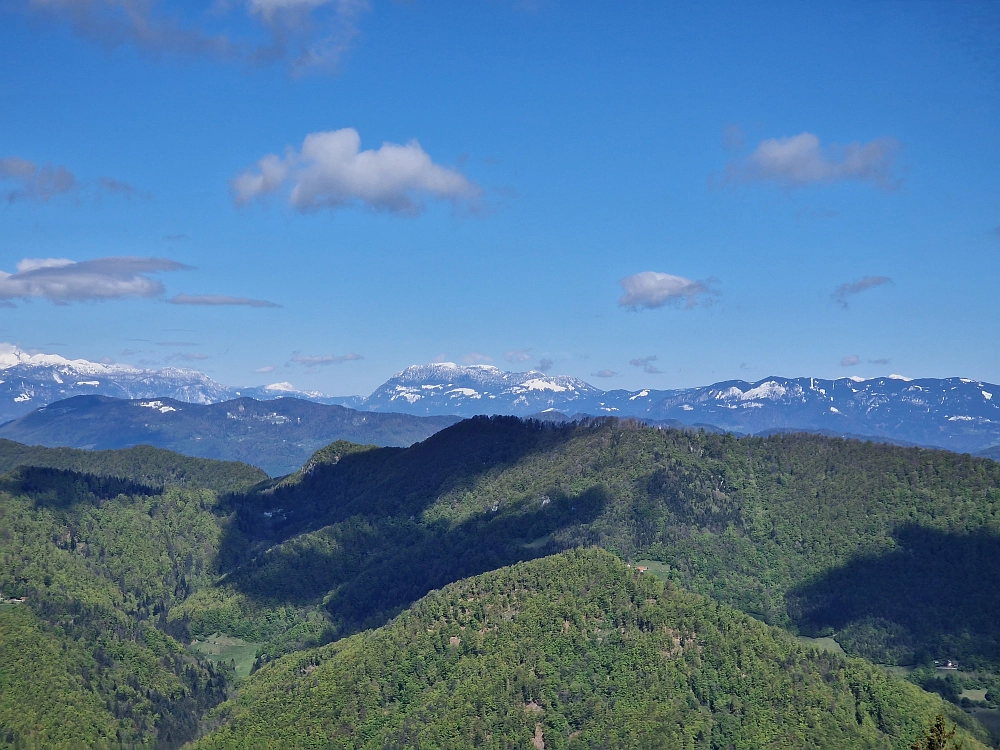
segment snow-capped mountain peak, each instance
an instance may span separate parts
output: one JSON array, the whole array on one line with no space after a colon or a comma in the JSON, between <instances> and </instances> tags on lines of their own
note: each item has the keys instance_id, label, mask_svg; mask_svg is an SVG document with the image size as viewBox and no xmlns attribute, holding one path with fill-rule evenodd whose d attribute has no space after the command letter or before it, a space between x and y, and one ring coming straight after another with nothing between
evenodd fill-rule
<instances>
[{"instance_id":1,"label":"snow-capped mountain peak","mask_svg":"<svg viewBox=\"0 0 1000 750\"><path fill-rule=\"evenodd\" d=\"M485 413L531 414L602 392L583 381L570 376L552 376L538 371L508 372L492 365L461 365L445 362L410 366L395 375L364 400L365 407L374 411L404 411L417 414L457 414L467 416Z\"/></svg>"}]
</instances>

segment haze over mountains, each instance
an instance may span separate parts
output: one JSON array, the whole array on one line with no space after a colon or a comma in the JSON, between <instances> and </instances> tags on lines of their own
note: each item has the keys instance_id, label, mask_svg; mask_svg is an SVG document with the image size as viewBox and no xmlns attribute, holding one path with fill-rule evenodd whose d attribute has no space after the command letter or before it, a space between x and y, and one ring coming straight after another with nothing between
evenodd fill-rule
<instances>
[{"instance_id":1,"label":"haze over mountains","mask_svg":"<svg viewBox=\"0 0 1000 750\"><path fill-rule=\"evenodd\" d=\"M770 377L756 382L727 381L689 389L602 390L578 378L535 372L505 372L494 366L444 363L410 366L393 376L368 396L334 397L280 383L251 387L222 386L199 371L181 368L145 369L68 359L50 354L29 355L12 347L0 354L0 419L10 420L57 401L80 395L97 395L136 400L171 399L175 402L207 405L243 398L270 400L291 397L368 412L465 417L481 414L535 415L556 412L571 417L586 415L632 417L648 421L710 426L739 433L804 430L843 435L866 436L968 452L983 452L1000 445L1000 385L959 378L910 379L899 376L831 379ZM67 412L47 412L45 419L33 417L29 431L24 422L3 432L10 439L80 447L121 447L145 441L198 455L249 460L254 457L237 453L194 451L173 441L154 440L151 435L163 428L149 427L150 437L124 431L131 420L97 429L93 418L85 435L60 426L53 434L52 420L59 413L79 415L82 406L110 408L107 401L74 402ZM377 431L318 433L291 456L274 463L291 470L318 446L339 438L401 446L431 434L425 426L390 439ZM357 422L361 419L339 411L340 419ZM37 431L42 423L49 425L45 433ZM164 402L173 411L180 405ZM169 421L182 418L174 412ZM160 417L144 410L146 417Z\"/></svg>"},{"instance_id":2,"label":"haze over mountains","mask_svg":"<svg viewBox=\"0 0 1000 750\"><path fill-rule=\"evenodd\" d=\"M241 461L260 467L273 476L294 472L318 449L337 439L384 446L409 446L460 420L450 416L419 417L405 414L377 414L287 397L262 402L248 397L211 404L189 403L169 398L128 400L92 395L62 400L0 426L0 436L25 444L94 449L114 449L146 444L196 457Z\"/></svg>"}]
</instances>

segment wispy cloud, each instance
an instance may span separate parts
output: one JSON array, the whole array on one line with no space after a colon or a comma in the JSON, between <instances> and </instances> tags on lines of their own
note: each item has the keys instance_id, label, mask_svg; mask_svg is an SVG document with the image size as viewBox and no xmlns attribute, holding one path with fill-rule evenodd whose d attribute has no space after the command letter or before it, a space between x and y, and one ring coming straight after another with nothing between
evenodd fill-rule
<instances>
[{"instance_id":1,"label":"wispy cloud","mask_svg":"<svg viewBox=\"0 0 1000 750\"><path fill-rule=\"evenodd\" d=\"M0 189L5 191L0 194L9 204L21 200L35 200L45 202L58 195L69 193L77 189L78 183L72 172L62 166L52 165L40 166L33 162L19 157L2 157L0 161ZM12 187L3 188L3 183L6 183Z\"/></svg>"},{"instance_id":2,"label":"wispy cloud","mask_svg":"<svg viewBox=\"0 0 1000 750\"><path fill-rule=\"evenodd\" d=\"M474 209L481 195L481 189L456 170L435 164L415 139L404 145L385 143L378 149L360 151L360 135L352 127L307 135L299 152L289 147L283 157L270 153L259 160L256 167L247 170L230 181L236 204L243 205L287 188L289 205L301 212L313 212L323 209L334 211L353 204L404 215L416 215L424 211L426 199L447 201L459 209Z\"/></svg>"},{"instance_id":3,"label":"wispy cloud","mask_svg":"<svg viewBox=\"0 0 1000 750\"><path fill-rule=\"evenodd\" d=\"M138 198L147 200L153 198L150 193L139 189L127 182L105 176L99 177L97 182L100 189L129 199L134 198Z\"/></svg>"},{"instance_id":4,"label":"wispy cloud","mask_svg":"<svg viewBox=\"0 0 1000 750\"><path fill-rule=\"evenodd\" d=\"M891 362L891 358L881 358L877 359L869 359L868 362L872 364L882 365L886 365Z\"/></svg>"},{"instance_id":5,"label":"wispy cloud","mask_svg":"<svg viewBox=\"0 0 1000 750\"><path fill-rule=\"evenodd\" d=\"M880 286L892 284L893 280L889 277L885 276L866 276L856 281L844 283L838 286L832 294L832 299L840 306L845 309L848 308L848 298L852 296Z\"/></svg>"},{"instance_id":6,"label":"wispy cloud","mask_svg":"<svg viewBox=\"0 0 1000 750\"><path fill-rule=\"evenodd\" d=\"M815 134L804 132L796 136L763 140L747 157L733 161L728 166L724 182L730 184L753 182L773 182L787 188L794 188L812 184L852 180L871 183L884 190L894 190L900 183L893 175L896 156L900 147L898 141L890 137L877 138L867 143L854 142L843 146L834 146L824 149Z\"/></svg>"},{"instance_id":7,"label":"wispy cloud","mask_svg":"<svg viewBox=\"0 0 1000 750\"><path fill-rule=\"evenodd\" d=\"M164 362L181 361L202 361L208 359L210 356L199 353L179 352L177 353L171 354L164 358Z\"/></svg>"},{"instance_id":8,"label":"wispy cloud","mask_svg":"<svg viewBox=\"0 0 1000 750\"><path fill-rule=\"evenodd\" d=\"M108 48L128 45L154 56L202 57L259 64L285 63L293 74L335 70L342 56L349 50L360 34L358 21L371 8L367 0L250 0L246 3L224 0L214 3L211 14L204 14L195 20L165 13L159 0L11 0L7 8L22 10L41 20L67 26L80 37ZM223 27L233 28L232 13L241 11L263 31L265 40L261 41L257 32L243 38L210 31L205 21L215 17Z\"/></svg>"},{"instance_id":9,"label":"wispy cloud","mask_svg":"<svg viewBox=\"0 0 1000 750\"><path fill-rule=\"evenodd\" d=\"M350 352L343 355L300 355L297 353L293 354L290 361L304 366L310 368L317 366L324 366L340 364L345 362L361 360L364 356Z\"/></svg>"},{"instance_id":10,"label":"wispy cloud","mask_svg":"<svg viewBox=\"0 0 1000 750\"><path fill-rule=\"evenodd\" d=\"M652 374L662 374L663 371L657 368L653 363L657 361L658 357L655 355L649 355L649 356L638 358L634 358L629 361L629 364L635 367L641 368L645 373Z\"/></svg>"},{"instance_id":11,"label":"wispy cloud","mask_svg":"<svg viewBox=\"0 0 1000 750\"><path fill-rule=\"evenodd\" d=\"M10 203L25 200L47 202L57 196L69 194L79 194L81 190L87 186L79 181L74 173L64 166L50 164L40 165L30 160L14 156L0 158L0 199ZM111 177L104 176L98 178L95 185L97 191L109 193L130 199L134 197L148 199L152 197L150 193L143 191L128 183Z\"/></svg>"},{"instance_id":12,"label":"wispy cloud","mask_svg":"<svg viewBox=\"0 0 1000 750\"><path fill-rule=\"evenodd\" d=\"M615 371L608 369L603 369L598 371L591 374L592 376L600 378L611 378L616 377L620 374Z\"/></svg>"},{"instance_id":13,"label":"wispy cloud","mask_svg":"<svg viewBox=\"0 0 1000 750\"><path fill-rule=\"evenodd\" d=\"M15 273L0 272L0 300L44 298L59 304L84 301L100 301L133 297L148 298L160 296L164 291L164 286L153 274L190 269L190 267L169 259L123 256L101 258L77 262L67 259L25 259L19 262Z\"/></svg>"},{"instance_id":14,"label":"wispy cloud","mask_svg":"<svg viewBox=\"0 0 1000 750\"><path fill-rule=\"evenodd\" d=\"M634 310L658 308L669 305L681 305L689 309L705 301L703 297L716 294L705 282L692 280L679 276L651 271L644 271L625 278L619 282L625 293L618 300L618 305Z\"/></svg>"},{"instance_id":15,"label":"wispy cloud","mask_svg":"<svg viewBox=\"0 0 1000 750\"><path fill-rule=\"evenodd\" d=\"M511 363L522 363L532 358L533 356L532 349L528 348L522 349L515 349L505 352L504 356L504 360Z\"/></svg>"},{"instance_id":16,"label":"wispy cloud","mask_svg":"<svg viewBox=\"0 0 1000 750\"><path fill-rule=\"evenodd\" d=\"M848 355L842 358L840 362L840 366L845 367L853 367L859 365L862 361L859 355L854 354Z\"/></svg>"},{"instance_id":17,"label":"wispy cloud","mask_svg":"<svg viewBox=\"0 0 1000 750\"><path fill-rule=\"evenodd\" d=\"M252 372L263 374L272 372L276 369L274 365L264 366L256 369Z\"/></svg>"},{"instance_id":18,"label":"wispy cloud","mask_svg":"<svg viewBox=\"0 0 1000 750\"><path fill-rule=\"evenodd\" d=\"M177 341L164 341L160 342L155 342L158 346L181 347L189 347L198 346L197 342Z\"/></svg>"},{"instance_id":19,"label":"wispy cloud","mask_svg":"<svg viewBox=\"0 0 1000 750\"><path fill-rule=\"evenodd\" d=\"M472 352L462 357L462 361L467 364L484 364L491 363L495 360L491 356L477 352Z\"/></svg>"},{"instance_id":20,"label":"wispy cloud","mask_svg":"<svg viewBox=\"0 0 1000 750\"><path fill-rule=\"evenodd\" d=\"M250 15L259 20L270 32L272 43L253 52L254 60L265 62L275 59L286 59L293 73L301 74L313 71L327 72L336 70L340 60L350 49L360 35L359 22L361 16L371 9L368 0L248 0Z\"/></svg>"},{"instance_id":21,"label":"wispy cloud","mask_svg":"<svg viewBox=\"0 0 1000 750\"><path fill-rule=\"evenodd\" d=\"M281 306L271 301L215 294L201 295L178 294L168 300L169 304L182 305L223 306L246 306L258 308L274 308Z\"/></svg>"}]
</instances>

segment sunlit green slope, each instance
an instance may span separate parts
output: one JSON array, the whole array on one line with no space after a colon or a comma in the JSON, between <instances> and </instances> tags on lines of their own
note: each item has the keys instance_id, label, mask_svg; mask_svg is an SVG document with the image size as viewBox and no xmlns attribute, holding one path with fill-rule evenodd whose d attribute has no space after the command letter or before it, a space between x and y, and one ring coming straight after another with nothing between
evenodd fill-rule
<instances>
[{"instance_id":1,"label":"sunlit green slope","mask_svg":"<svg viewBox=\"0 0 1000 750\"><path fill-rule=\"evenodd\" d=\"M580 550L523 563L459 582L426 596L389 625L313 650L288 656L256 672L235 701L223 705L213 715L223 726L194 746L202 750L212 748L542 748L905 748L945 705L942 701L865 663L825 653L803 652L789 636L729 608L664 584L600 550ZM967 748L983 747L970 739Z\"/></svg>"}]
</instances>

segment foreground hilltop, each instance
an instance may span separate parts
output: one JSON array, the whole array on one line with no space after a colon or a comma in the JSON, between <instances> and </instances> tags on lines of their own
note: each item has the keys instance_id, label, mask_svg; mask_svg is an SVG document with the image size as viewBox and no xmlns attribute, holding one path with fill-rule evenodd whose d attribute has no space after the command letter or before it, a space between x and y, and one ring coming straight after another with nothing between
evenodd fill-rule
<instances>
[{"instance_id":1,"label":"foreground hilltop","mask_svg":"<svg viewBox=\"0 0 1000 750\"><path fill-rule=\"evenodd\" d=\"M288 656L254 673L237 698L213 712L211 722L222 726L194 745L199 750L258 747L609 748L907 748L940 711L964 721L964 716L938 699L863 662L801 649L792 638L744 615L641 574L606 552L582 549L506 568L453 584L422 599L387 626L320 648ZM968 750L986 747L962 731Z\"/></svg>"}]
</instances>

